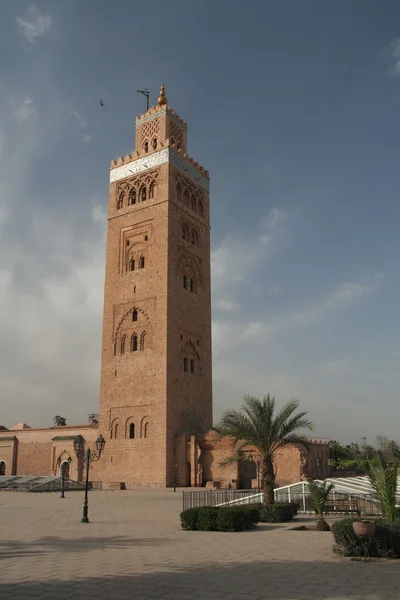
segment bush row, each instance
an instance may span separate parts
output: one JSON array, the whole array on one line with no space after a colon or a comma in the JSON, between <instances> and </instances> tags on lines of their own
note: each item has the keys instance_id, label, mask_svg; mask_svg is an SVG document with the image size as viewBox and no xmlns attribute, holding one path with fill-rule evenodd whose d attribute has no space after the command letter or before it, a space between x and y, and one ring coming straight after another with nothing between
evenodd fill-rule
<instances>
[{"instance_id":1,"label":"bush row","mask_svg":"<svg viewBox=\"0 0 400 600\"><path fill-rule=\"evenodd\" d=\"M256 505L260 512L260 522L273 523L286 522L292 520L294 516L298 514L299 505L295 503L273 503L275 504L268 505L262 504Z\"/></svg>"},{"instance_id":2,"label":"bush row","mask_svg":"<svg viewBox=\"0 0 400 600\"><path fill-rule=\"evenodd\" d=\"M252 507L246 507L240 506L238 507L202 507L189 509L182 512L180 516L181 520L181 525L183 529L205 531L241 531L254 529L260 518L259 509Z\"/></svg>"},{"instance_id":3,"label":"bush row","mask_svg":"<svg viewBox=\"0 0 400 600\"><path fill-rule=\"evenodd\" d=\"M400 558L400 522L391 523L387 521L380 520L376 521L376 527L374 536L367 541L362 540L353 532L353 522L358 519L349 518L337 521L331 527L334 538L334 551L345 556L358 557L364 556L366 550L370 557L389 558Z\"/></svg>"}]
</instances>

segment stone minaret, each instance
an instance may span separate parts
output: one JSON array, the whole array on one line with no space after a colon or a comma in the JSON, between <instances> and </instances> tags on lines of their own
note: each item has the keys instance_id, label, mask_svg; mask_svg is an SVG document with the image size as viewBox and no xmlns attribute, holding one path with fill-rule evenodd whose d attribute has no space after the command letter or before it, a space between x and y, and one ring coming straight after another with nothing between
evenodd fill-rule
<instances>
[{"instance_id":1,"label":"stone minaret","mask_svg":"<svg viewBox=\"0 0 400 600\"><path fill-rule=\"evenodd\" d=\"M176 472L178 484L189 484L190 471L184 443L185 436L211 428L212 419L209 174L187 154L187 124L168 106L163 85L157 105L136 119L135 153L111 162L105 285L100 409L100 422L107 442L102 460L103 483L122 481L129 487L137 485L171 486Z\"/></svg>"}]
</instances>

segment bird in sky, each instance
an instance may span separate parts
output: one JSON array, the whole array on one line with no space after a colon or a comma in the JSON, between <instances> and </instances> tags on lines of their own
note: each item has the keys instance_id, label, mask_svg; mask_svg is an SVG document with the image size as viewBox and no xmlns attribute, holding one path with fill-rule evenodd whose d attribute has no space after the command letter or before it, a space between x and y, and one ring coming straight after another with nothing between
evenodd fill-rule
<instances>
[{"instance_id":1,"label":"bird in sky","mask_svg":"<svg viewBox=\"0 0 400 600\"><path fill-rule=\"evenodd\" d=\"M104 107L104 102L101 98L100 100L100 106L103 107Z\"/></svg>"}]
</instances>

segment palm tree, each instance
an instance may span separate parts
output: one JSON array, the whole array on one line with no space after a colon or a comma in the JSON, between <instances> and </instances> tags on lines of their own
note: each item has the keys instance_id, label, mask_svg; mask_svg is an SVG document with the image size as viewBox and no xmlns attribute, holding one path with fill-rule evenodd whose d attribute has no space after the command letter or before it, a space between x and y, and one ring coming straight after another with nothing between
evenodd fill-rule
<instances>
[{"instance_id":1,"label":"palm tree","mask_svg":"<svg viewBox=\"0 0 400 600\"><path fill-rule=\"evenodd\" d=\"M377 455L374 460L369 461L368 466L368 475L372 486L380 503L383 515L388 521L394 521L396 517L397 476L399 464L398 460L394 460L390 466L384 463L379 455Z\"/></svg>"},{"instance_id":2,"label":"palm tree","mask_svg":"<svg viewBox=\"0 0 400 600\"><path fill-rule=\"evenodd\" d=\"M324 518L324 513L326 504L328 500L328 496L334 487L334 483L327 484L327 482L320 483L310 479L308 482L309 489L313 505L316 512L318 516L316 527L317 530L322 531L329 531L330 527Z\"/></svg>"},{"instance_id":3,"label":"palm tree","mask_svg":"<svg viewBox=\"0 0 400 600\"><path fill-rule=\"evenodd\" d=\"M225 412L216 428L219 439L229 437L233 439L234 456L228 458L223 464L239 460L241 451L248 446L254 447L260 455L261 467L261 479L265 504L274 504L274 486L275 482L274 455L281 446L289 444L304 443L306 438L296 433L299 429L306 429L313 430L314 424L306 419L306 411L294 414L300 402L292 400L288 402L278 414L274 417L275 399L268 394L263 400L246 395L241 410L233 410Z\"/></svg>"}]
</instances>

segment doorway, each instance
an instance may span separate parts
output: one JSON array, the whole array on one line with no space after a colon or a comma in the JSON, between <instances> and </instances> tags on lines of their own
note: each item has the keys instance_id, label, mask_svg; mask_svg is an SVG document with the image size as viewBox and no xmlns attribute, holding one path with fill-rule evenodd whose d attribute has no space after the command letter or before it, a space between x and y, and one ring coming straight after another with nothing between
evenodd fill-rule
<instances>
[{"instance_id":1,"label":"doorway","mask_svg":"<svg viewBox=\"0 0 400 600\"><path fill-rule=\"evenodd\" d=\"M0 476L5 476L6 474L6 463L4 461L0 461Z\"/></svg>"}]
</instances>

